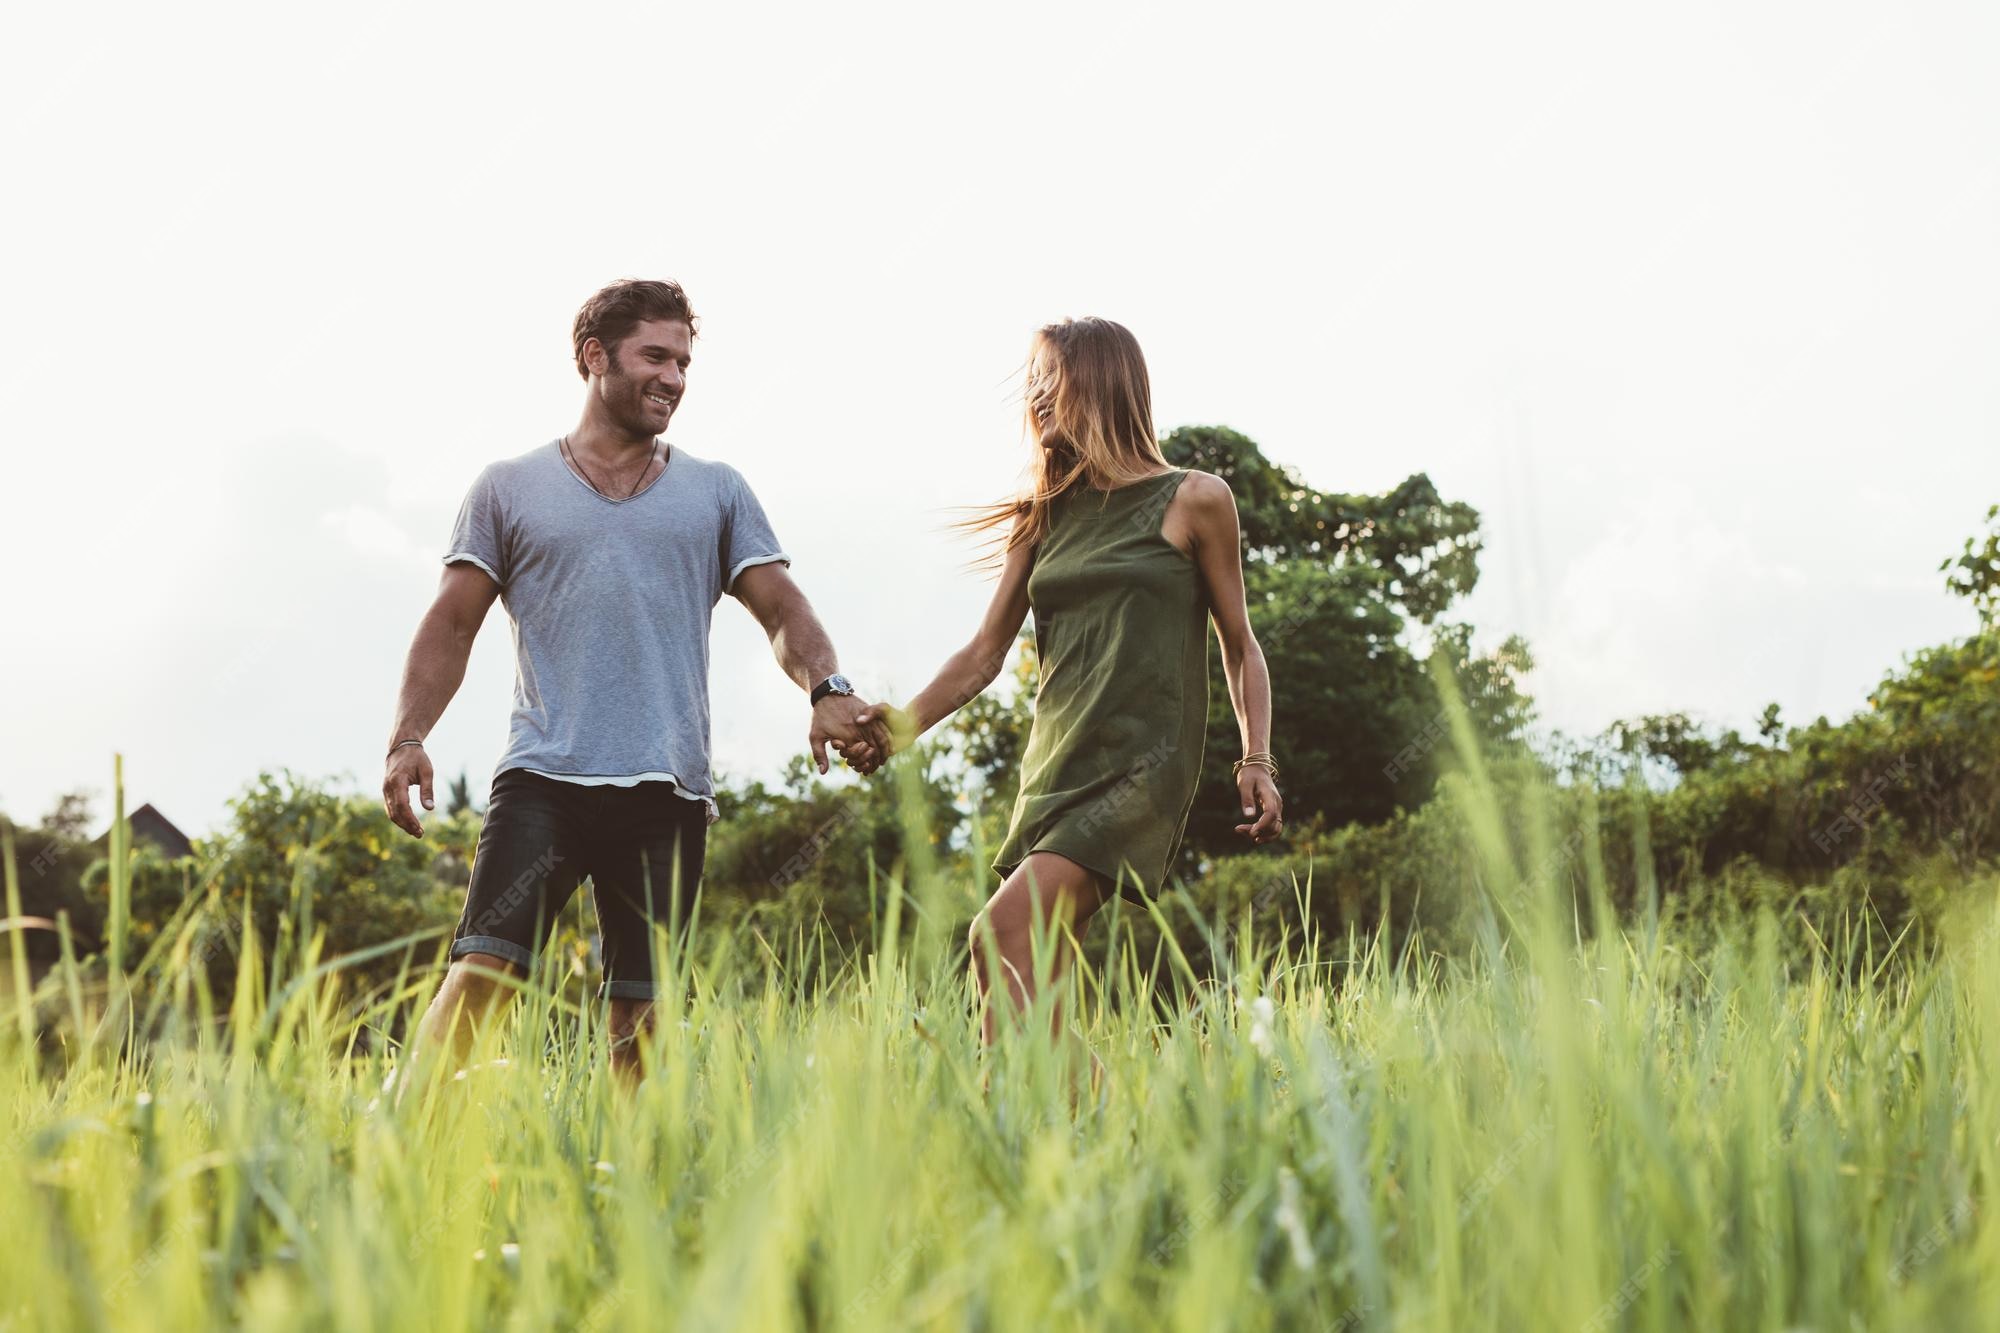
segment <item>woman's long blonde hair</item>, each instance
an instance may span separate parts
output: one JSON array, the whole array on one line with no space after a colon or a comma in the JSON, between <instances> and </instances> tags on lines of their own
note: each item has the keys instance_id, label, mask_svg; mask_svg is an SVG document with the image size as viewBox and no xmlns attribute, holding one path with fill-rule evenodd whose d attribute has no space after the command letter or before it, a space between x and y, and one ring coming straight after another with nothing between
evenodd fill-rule
<instances>
[{"instance_id":1,"label":"woman's long blonde hair","mask_svg":"<svg viewBox=\"0 0 2000 1333\"><path fill-rule=\"evenodd\" d=\"M993 547L984 563L995 564L1018 545L1036 545L1047 535L1053 501L1081 485L1110 490L1158 473L1166 464L1155 437L1148 371L1138 342L1128 329L1112 320L1091 317L1064 320L1044 326L1035 333L1024 372L1024 429L1041 450L1029 491L1020 497L978 508L957 526L971 533L988 535Z\"/></svg>"}]
</instances>

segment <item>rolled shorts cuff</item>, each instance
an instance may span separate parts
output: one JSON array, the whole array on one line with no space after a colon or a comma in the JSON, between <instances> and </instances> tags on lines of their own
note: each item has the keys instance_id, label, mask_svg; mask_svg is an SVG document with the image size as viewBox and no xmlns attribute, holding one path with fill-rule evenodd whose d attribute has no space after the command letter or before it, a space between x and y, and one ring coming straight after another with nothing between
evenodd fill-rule
<instances>
[{"instance_id":1,"label":"rolled shorts cuff","mask_svg":"<svg viewBox=\"0 0 2000 1333\"><path fill-rule=\"evenodd\" d=\"M449 957L455 960L473 952L494 956L519 966L525 970L532 970L534 962L533 953L517 943L497 937L476 935L471 935L456 939L449 950Z\"/></svg>"},{"instance_id":2,"label":"rolled shorts cuff","mask_svg":"<svg viewBox=\"0 0 2000 1333\"><path fill-rule=\"evenodd\" d=\"M658 997L658 987L654 982L645 980L613 980L601 984L599 992L600 998L606 999L652 1001Z\"/></svg>"}]
</instances>

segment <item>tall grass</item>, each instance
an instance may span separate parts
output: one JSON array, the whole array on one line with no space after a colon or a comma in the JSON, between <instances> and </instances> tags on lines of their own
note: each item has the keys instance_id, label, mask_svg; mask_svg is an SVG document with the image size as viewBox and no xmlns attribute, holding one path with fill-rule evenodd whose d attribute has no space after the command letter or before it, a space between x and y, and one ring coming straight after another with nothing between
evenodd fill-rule
<instances>
[{"instance_id":1,"label":"tall grass","mask_svg":"<svg viewBox=\"0 0 2000 1333\"><path fill-rule=\"evenodd\" d=\"M429 997L434 967L411 968L394 985L360 994L305 932L285 933L271 958L252 933L197 899L149 953L121 971L109 957L66 962L24 990L0 986L0 1328L1794 1329L2000 1327L2000 1247L1986 1201L2000 1153L2000 1089L1988 1069L2000 1021L2000 916L1992 876L1952 886L1966 919L1942 941L1890 940L1862 925L1832 937L1765 913L1692 947L1669 913L1609 929L1602 870L1560 885L1519 867L1543 865L1566 833L1530 809L1504 809L1471 755L1457 795L1476 815L1466 881L1432 891L1477 897L1480 949L1463 959L1387 947L1380 938L1264 938L1253 919L1217 924L1228 976L1198 979L1171 945L1142 957L1121 927L1087 936L1074 1022L1106 1066L1107 1083L1080 1098L1047 1040L1013 1037L981 1053L959 929L944 929L937 870L921 860L883 878L883 939L867 958L826 965L819 942L697 930L690 949L662 950L668 995L637 1089L620 1089L608 1069L599 1013L566 999L553 961L464 1068L412 1078L394 1038ZM233 995L209 995L199 952L214 930L242 929L243 965Z\"/></svg>"}]
</instances>

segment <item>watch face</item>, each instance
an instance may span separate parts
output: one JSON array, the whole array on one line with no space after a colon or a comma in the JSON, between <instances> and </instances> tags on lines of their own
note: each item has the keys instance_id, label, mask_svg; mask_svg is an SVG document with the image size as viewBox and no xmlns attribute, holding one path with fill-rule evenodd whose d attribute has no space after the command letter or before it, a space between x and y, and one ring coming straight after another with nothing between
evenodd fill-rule
<instances>
[{"instance_id":1,"label":"watch face","mask_svg":"<svg viewBox=\"0 0 2000 1333\"><path fill-rule=\"evenodd\" d=\"M830 688L831 692L843 694L854 694L854 688L847 678L840 674L836 674L829 677L826 683Z\"/></svg>"}]
</instances>

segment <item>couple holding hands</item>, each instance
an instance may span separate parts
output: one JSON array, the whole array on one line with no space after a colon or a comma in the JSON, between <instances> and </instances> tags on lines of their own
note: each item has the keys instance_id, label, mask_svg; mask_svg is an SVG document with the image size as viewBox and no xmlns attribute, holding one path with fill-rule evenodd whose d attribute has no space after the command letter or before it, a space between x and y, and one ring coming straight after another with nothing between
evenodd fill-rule
<instances>
[{"instance_id":1,"label":"couple holding hands","mask_svg":"<svg viewBox=\"0 0 2000 1333\"><path fill-rule=\"evenodd\" d=\"M422 837L411 788L432 808L434 771L422 743L462 681L473 639L496 597L512 620L517 675L508 744L497 769L447 973L420 1036L464 1051L475 1023L513 992L500 977L527 970L579 882L591 878L599 921L615 1064L634 1070L654 997L652 924L682 930L702 871L707 825L717 817L709 766L709 626L722 593L739 599L765 627L781 669L811 695L810 752L824 774L829 744L864 775L976 696L997 677L1025 619L1032 613L1041 675L1011 824L993 865L1002 882L972 926L972 966L993 1038L1001 994L1016 1013L1033 1001L1031 942L1039 926L1055 943L1054 976L1067 967L1065 928L1077 934L1113 892L1158 890L1167 876L1197 790L1208 708L1207 633L1213 618L1244 750L1235 766L1241 835L1259 844L1282 833L1282 805L1269 746L1270 686L1264 659L1247 620L1234 496L1221 478L1168 465L1155 438L1146 365L1131 333L1107 319L1064 320L1035 333L1025 376L1025 419L1037 456L1026 495L980 509L962 526L989 539L999 580L976 633L901 707L862 701L845 678L755 495L734 467L695 456L662 437L684 393L698 321L677 283L624 280L591 296L572 327L576 369L589 387L581 421L569 435L483 469L460 506L437 596L418 627L403 674L382 793L395 824Z\"/></svg>"}]
</instances>

